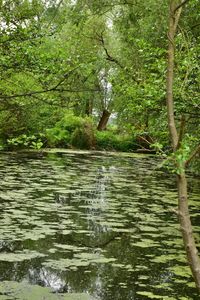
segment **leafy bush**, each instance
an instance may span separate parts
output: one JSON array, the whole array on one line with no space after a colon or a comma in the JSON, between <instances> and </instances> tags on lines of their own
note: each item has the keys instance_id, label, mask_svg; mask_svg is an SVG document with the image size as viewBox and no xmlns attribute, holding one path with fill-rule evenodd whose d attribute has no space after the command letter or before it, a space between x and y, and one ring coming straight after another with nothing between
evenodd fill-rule
<instances>
[{"instance_id":1,"label":"leafy bush","mask_svg":"<svg viewBox=\"0 0 200 300\"><path fill-rule=\"evenodd\" d=\"M57 122L55 127L57 127L66 130L70 133L72 133L76 128L80 128L84 123L87 120L81 117L77 116L76 116L71 113L69 113L65 115L61 120Z\"/></svg>"},{"instance_id":2,"label":"leafy bush","mask_svg":"<svg viewBox=\"0 0 200 300\"><path fill-rule=\"evenodd\" d=\"M77 128L80 128L84 122L84 119L80 117L75 116L72 114L68 113L59 121L55 124L55 127L46 130L46 134L49 147L69 147L71 139L72 132Z\"/></svg>"},{"instance_id":3,"label":"leafy bush","mask_svg":"<svg viewBox=\"0 0 200 300\"><path fill-rule=\"evenodd\" d=\"M76 116L72 114L68 113L59 121L55 124L55 127L46 130L46 134L49 147L69 147L72 145L78 148L83 149L90 149L94 143L94 136L92 128L92 123L90 119L88 118L84 118Z\"/></svg>"},{"instance_id":4,"label":"leafy bush","mask_svg":"<svg viewBox=\"0 0 200 300\"><path fill-rule=\"evenodd\" d=\"M29 135L23 134L17 137L13 138L7 140L8 147L12 149L19 148L27 148L34 149L38 150L42 148L44 144L44 134L33 135Z\"/></svg>"},{"instance_id":5,"label":"leafy bush","mask_svg":"<svg viewBox=\"0 0 200 300\"><path fill-rule=\"evenodd\" d=\"M124 151L124 152L128 151L132 151L136 149L136 143L134 139L130 136L127 135L113 134L113 132L109 131L97 131L95 135L96 137L96 145L97 149L102 150L111 150Z\"/></svg>"},{"instance_id":6,"label":"leafy bush","mask_svg":"<svg viewBox=\"0 0 200 300\"><path fill-rule=\"evenodd\" d=\"M67 130L57 127L53 127L55 128L48 129L46 130L46 134L48 146L53 147L68 147L70 142L71 137L69 132Z\"/></svg>"},{"instance_id":7,"label":"leafy bush","mask_svg":"<svg viewBox=\"0 0 200 300\"><path fill-rule=\"evenodd\" d=\"M73 146L80 149L91 149L93 148L95 144L95 139L92 125L90 122L86 122L83 127L79 128L76 128L72 135L71 140L71 142L72 146Z\"/></svg>"}]
</instances>

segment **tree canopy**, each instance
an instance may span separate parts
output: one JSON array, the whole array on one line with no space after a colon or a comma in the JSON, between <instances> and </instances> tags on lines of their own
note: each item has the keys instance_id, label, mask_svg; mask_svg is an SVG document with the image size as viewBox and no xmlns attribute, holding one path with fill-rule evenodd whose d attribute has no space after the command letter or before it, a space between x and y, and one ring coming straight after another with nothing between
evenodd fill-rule
<instances>
[{"instance_id":1,"label":"tree canopy","mask_svg":"<svg viewBox=\"0 0 200 300\"><path fill-rule=\"evenodd\" d=\"M66 115L72 114L76 117L91 117L94 129L98 124L105 111L110 113L102 128L104 130L110 117L112 121L105 135L109 135L114 125L113 135L120 134L129 135L139 147L148 148L149 143L154 145L156 149L169 147L165 103L165 86L166 70L168 11L168 3L160 0L150 0L143 2L135 0L89 1L85 0L69 1L22 0L6 1L1 0L0 5L1 34L0 39L0 70L1 74L0 97L0 117L1 127L0 134L3 146L8 144L8 140L15 139L23 134L27 136L41 134L45 136L47 131L56 127ZM183 114L188 120L186 140L190 145L196 144L199 139L199 124L198 120L200 113L199 94L200 70L198 61L200 53L200 45L199 27L200 21L198 0L192 0L186 3L179 25L176 42L177 49L175 70L174 97L176 108L175 114L178 122ZM47 141L47 145L52 144Z\"/></svg>"}]
</instances>

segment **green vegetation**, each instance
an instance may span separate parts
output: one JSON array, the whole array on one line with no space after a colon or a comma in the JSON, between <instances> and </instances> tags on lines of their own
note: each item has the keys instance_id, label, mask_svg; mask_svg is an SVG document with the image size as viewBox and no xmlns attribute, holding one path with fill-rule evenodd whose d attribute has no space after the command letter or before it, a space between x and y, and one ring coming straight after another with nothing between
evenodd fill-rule
<instances>
[{"instance_id":1,"label":"green vegetation","mask_svg":"<svg viewBox=\"0 0 200 300\"><path fill-rule=\"evenodd\" d=\"M132 152L157 153L166 159L162 165L168 168L176 176L178 193L178 213L184 243L190 267L198 289L200 292L200 264L190 219L186 171L189 169L199 175L200 157L200 98L200 69L199 65L200 49L200 0L150 0L146 1L128 0L57 0L0 0L0 123L0 150L6 151L32 149L39 153L44 148L54 148L98 150ZM146 249L156 245L147 237L142 241L138 241L137 246ZM153 295L140 290L138 294L152 299Z\"/></svg>"},{"instance_id":2,"label":"green vegetation","mask_svg":"<svg viewBox=\"0 0 200 300\"><path fill-rule=\"evenodd\" d=\"M0 294L5 296L0 297L3 300L15 299L18 300L26 299L33 300L43 299L54 300L90 300L91 298L85 293L78 293L60 294L58 295L52 292L51 289L34 285L30 285L26 282L20 283L12 281L6 282L6 281L0 283Z\"/></svg>"},{"instance_id":3,"label":"green vegetation","mask_svg":"<svg viewBox=\"0 0 200 300\"><path fill-rule=\"evenodd\" d=\"M149 0L147 4L139 3L133 0L126 3L101 1L94 0L91 5L88 1L75 1L65 0L55 4L55 1L28 0L0 1L1 32L0 67L1 76L0 83L0 137L1 149L60 147L69 148L127 151L148 150L169 151L169 143L165 102L165 73L166 69L168 4L161 1ZM198 58L200 54L198 0L192 0L185 8L177 38L176 75L174 86L174 96L176 107L176 121L179 122L180 116L184 114L187 121L187 140L182 141L192 149L198 144L200 133L198 118L200 114L199 101L199 72Z\"/></svg>"}]
</instances>

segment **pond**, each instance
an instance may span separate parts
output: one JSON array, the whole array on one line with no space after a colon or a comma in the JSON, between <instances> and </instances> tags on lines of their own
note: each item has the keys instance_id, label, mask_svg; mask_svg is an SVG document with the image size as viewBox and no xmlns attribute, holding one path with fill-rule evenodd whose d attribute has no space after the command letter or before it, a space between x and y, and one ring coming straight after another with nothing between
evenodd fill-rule
<instances>
[{"instance_id":1,"label":"pond","mask_svg":"<svg viewBox=\"0 0 200 300\"><path fill-rule=\"evenodd\" d=\"M63 153L42 155L38 154L1 154L0 160L0 300L77 299L105 300L186 299L199 299L187 264L176 214L172 211L177 207L177 199L175 181L172 175L163 173L158 167L160 160L152 156L136 155L126 156L118 154L84 153L70 153ZM200 198L200 189L198 180L190 177L190 206L196 239L200 241Z\"/></svg>"}]
</instances>

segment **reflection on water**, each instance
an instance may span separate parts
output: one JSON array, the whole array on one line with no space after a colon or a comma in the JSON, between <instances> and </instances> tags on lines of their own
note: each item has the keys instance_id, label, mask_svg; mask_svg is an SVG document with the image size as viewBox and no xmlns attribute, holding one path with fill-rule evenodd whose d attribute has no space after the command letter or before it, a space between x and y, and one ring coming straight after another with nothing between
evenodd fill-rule
<instances>
[{"instance_id":1,"label":"reflection on water","mask_svg":"<svg viewBox=\"0 0 200 300\"><path fill-rule=\"evenodd\" d=\"M176 205L176 193L173 180L156 169L159 160L149 156L122 157L71 153L72 154L49 155L45 157L29 157L22 154L14 155L1 155L0 160L0 211L1 215L0 228L0 281L9 281L26 282L43 287L50 287L56 293L84 293L97 300L166 299L198 299L186 261L176 217L172 212ZM200 232L199 226L199 199L200 189L195 179L190 179L192 195L191 200L192 218L197 238Z\"/></svg>"}]
</instances>

